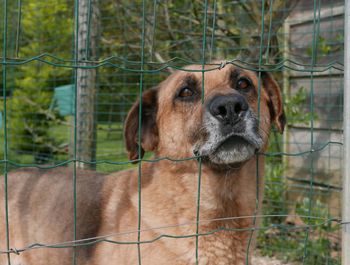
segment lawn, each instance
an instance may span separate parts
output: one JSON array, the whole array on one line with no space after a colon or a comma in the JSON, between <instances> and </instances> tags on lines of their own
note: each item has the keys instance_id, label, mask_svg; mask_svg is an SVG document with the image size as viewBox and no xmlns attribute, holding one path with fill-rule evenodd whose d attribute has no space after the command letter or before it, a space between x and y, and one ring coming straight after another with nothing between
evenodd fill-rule
<instances>
[{"instance_id":1,"label":"lawn","mask_svg":"<svg viewBox=\"0 0 350 265\"><path fill-rule=\"evenodd\" d=\"M123 125L117 123L112 125L106 124L98 124L97 129L96 154L96 162L97 160L96 170L102 172L110 172L135 167L135 165L130 163L119 165L112 163L124 162L128 161L123 140ZM49 163L45 164L54 165L69 160L69 153L71 133L71 128L69 123L49 128L49 135L58 141L57 142L61 143L61 149L65 151L60 154L56 154L50 159ZM19 137L15 135L11 135L11 131L9 128L8 133L8 160L16 164L15 168L21 165L29 166L28 165L36 164L32 153L16 149L14 143ZM2 128L0 132L0 141L4 147L4 133ZM0 151L0 156L4 161L4 148L1 148Z\"/></svg>"}]
</instances>

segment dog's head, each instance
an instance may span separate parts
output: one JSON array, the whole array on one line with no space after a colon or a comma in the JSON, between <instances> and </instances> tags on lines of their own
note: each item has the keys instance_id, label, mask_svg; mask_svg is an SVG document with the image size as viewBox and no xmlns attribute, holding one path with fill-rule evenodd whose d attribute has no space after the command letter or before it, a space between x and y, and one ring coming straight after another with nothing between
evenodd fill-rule
<instances>
[{"instance_id":1,"label":"dog's head","mask_svg":"<svg viewBox=\"0 0 350 265\"><path fill-rule=\"evenodd\" d=\"M280 90L277 83L269 73L262 72L260 82L258 73L242 69L232 65L228 65L222 69L207 71L202 78L201 66L190 66L186 69L196 71L178 71L172 74L156 88L145 91L142 96L141 143L139 143L139 123L140 101L135 102L126 119L125 130L126 147L129 154L129 159L134 160L143 157L145 151L153 151L157 156L181 159L195 155L201 156L212 165L230 165L244 162L252 158L256 151L262 151L266 149L271 124L274 123L279 132L283 132L285 121Z\"/></svg>"}]
</instances>

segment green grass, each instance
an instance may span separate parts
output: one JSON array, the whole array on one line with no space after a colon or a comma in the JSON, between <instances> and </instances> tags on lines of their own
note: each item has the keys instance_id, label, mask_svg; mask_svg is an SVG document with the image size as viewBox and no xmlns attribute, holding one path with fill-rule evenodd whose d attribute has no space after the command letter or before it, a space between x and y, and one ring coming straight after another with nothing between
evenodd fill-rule
<instances>
[{"instance_id":1,"label":"green grass","mask_svg":"<svg viewBox=\"0 0 350 265\"><path fill-rule=\"evenodd\" d=\"M97 129L96 158L97 161L119 162L126 162L128 160L123 139L123 127L121 123L112 125L104 124L98 124ZM64 146L67 152L53 155L48 164L53 165L65 161L69 159L69 154L68 150L70 143L71 133L71 129L69 121L66 122L68 123L49 128L49 135ZM11 135L10 129L8 132L8 159L12 162L27 165L35 163L34 157L32 154L24 153L20 150L16 150L14 143L18 137ZM130 163L121 165L117 165L105 163L98 163L95 170L102 172L111 172L136 167L135 165ZM2 128L0 131L0 138L2 143L2 147L4 147L4 133ZM4 148L0 148L0 156L3 161L4 158ZM3 170L3 165L1 167Z\"/></svg>"}]
</instances>

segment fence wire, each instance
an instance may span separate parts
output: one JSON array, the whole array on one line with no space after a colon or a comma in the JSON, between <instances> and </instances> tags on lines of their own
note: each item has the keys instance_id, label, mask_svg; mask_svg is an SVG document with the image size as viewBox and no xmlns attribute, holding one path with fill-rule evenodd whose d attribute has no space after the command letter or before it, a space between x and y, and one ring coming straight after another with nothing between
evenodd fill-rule
<instances>
[{"instance_id":1,"label":"fence wire","mask_svg":"<svg viewBox=\"0 0 350 265\"><path fill-rule=\"evenodd\" d=\"M3 147L1 165L3 171L5 231L1 238L7 248L0 250L0 255L7 255L7 262L11 265L11 256L40 248L73 248L72 265L77 263L76 248L98 244L105 242L109 244L134 245L138 254L138 264L142 264L141 245L153 243L164 238L195 238L195 259L197 265L201 254L199 238L226 231L250 231L250 238L246 248L246 261L248 265L253 233L258 232L257 249L259 255L275 257L283 261L301 264L340 264L340 230L344 223L340 217L342 140L343 50L343 37L344 1L284 1L280 0L244 1L207 0L203 1L143 1L50 0L12 1L2 0L1 48L2 134ZM140 144L142 125L142 92L158 84L172 71L200 72L202 77L202 104L204 99L206 72L221 69L229 64L258 72L258 120L260 116L261 71L273 73L283 89L285 108L288 119L288 129L282 138L272 131L268 152L256 154L256 169L260 168L258 156L266 157L266 176L263 214L258 214L259 199L253 216L234 216L208 220L200 219L202 157L189 157L182 159L167 157L152 158L152 153L141 158L142 150L139 144L138 159L130 161L126 159L122 134L124 118L135 99L140 98L138 139ZM13 169L34 167L46 170L71 165L74 169L72 174L74 227L71 241L50 243L34 242L26 246L12 245L10 233L8 173ZM77 173L80 168L111 172L133 167L134 162L138 162L138 226L135 230L81 239L77 239ZM196 221L148 228L142 228L142 168L145 163L156 163L163 160L178 162L197 160L198 166L196 205ZM200 223L252 219L252 227L241 229L220 228L212 231L200 231ZM60 115L54 97L57 88L69 85L73 90L73 96L65 103L70 109L70 115ZM142 240L141 233L195 225L195 233L183 235L163 233L149 240ZM79 102L90 93L95 93L93 108L87 104L82 110ZM81 113L91 118L91 132L81 135L80 130L86 122ZM127 234L137 234L137 241L119 241L111 238ZM84 75L93 75L92 88L80 85ZM201 65L201 69L183 68L191 64ZM259 173L257 169L255 182L259 188ZM83 86L85 93L77 94ZM255 228L257 220L262 224ZM255 197L260 197L258 188ZM88 151L83 146L90 146Z\"/></svg>"}]
</instances>

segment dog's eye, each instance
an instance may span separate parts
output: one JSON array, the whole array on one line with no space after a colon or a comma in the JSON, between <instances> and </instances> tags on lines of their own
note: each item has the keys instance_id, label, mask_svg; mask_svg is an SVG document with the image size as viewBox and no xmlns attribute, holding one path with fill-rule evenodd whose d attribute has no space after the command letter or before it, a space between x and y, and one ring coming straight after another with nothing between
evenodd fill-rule
<instances>
[{"instance_id":1,"label":"dog's eye","mask_svg":"<svg viewBox=\"0 0 350 265\"><path fill-rule=\"evenodd\" d=\"M190 97L194 95L194 91L191 89L187 87L183 87L185 88L182 88L178 94L178 97L182 98L186 98Z\"/></svg>"},{"instance_id":2,"label":"dog's eye","mask_svg":"<svg viewBox=\"0 0 350 265\"><path fill-rule=\"evenodd\" d=\"M242 89L243 90L248 88L251 84L249 80L245 78L242 78L238 80L237 83L237 87L238 89Z\"/></svg>"}]
</instances>

